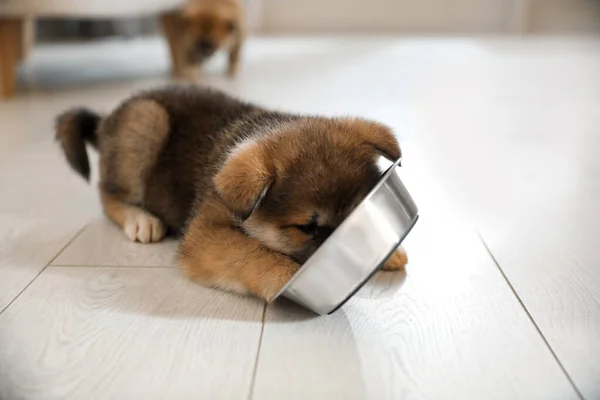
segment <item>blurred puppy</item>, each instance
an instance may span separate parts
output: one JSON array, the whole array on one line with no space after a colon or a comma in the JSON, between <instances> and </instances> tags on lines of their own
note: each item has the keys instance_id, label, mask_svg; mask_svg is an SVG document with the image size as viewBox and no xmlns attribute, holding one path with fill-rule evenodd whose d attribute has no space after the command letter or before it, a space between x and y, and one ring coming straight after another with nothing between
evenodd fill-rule
<instances>
[{"instance_id":1,"label":"blurred puppy","mask_svg":"<svg viewBox=\"0 0 600 400\"><path fill-rule=\"evenodd\" d=\"M202 63L221 48L229 52L228 69L228 74L234 77L238 68L240 52L244 39L244 19L242 6L239 0L189 0L182 9L161 15L161 20L163 28L171 53L173 72L175 76L193 79L199 75Z\"/></svg>"},{"instance_id":2,"label":"blurred puppy","mask_svg":"<svg viewBox=\"0 0 600 400\"><path fill-rule=\"evenodd\" d=\"M374 186L382 175L376 161L381 154L392 161L400 158L400 148L389 128L377 123L356 118L332 118L308 117L270 111L236 100L216 91L195 87L168 87L138 94L127 100L105 118L85 109L74 109L57 118L57 137L71 166L88 180L90 169L85 147L86 141L96 147L100 154L100 196L106 215L121 227L132 241L157 242L169 231L181 237L178 253L178 265L189 277L206 285L258 296L270 300ZM387 262L384 268L390 270L402 269L407 261L405 250L399 249Z\"/></svg>"}]
</instances>

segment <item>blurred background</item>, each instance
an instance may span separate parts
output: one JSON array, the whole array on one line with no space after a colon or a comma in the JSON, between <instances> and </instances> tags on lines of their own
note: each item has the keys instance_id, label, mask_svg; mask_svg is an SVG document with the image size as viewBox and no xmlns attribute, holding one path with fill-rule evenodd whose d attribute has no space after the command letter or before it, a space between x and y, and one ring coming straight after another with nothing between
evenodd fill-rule
<instances>
[{"instance_id":1,"label":"blurred background","mask_svg":"<svg viewBox=\"0 0 600 400\"><path fill-rule=\"evenodd\" d=\"M362 35L451 36L563 35L593 35L600 32L600 0L301 0L245 0L246 22L250 36L303 35ZM0 21L5 21L0 28L1 68L0 97L12 97L20 78L22 90L32 86L55 87L67 83L54 63L29 58L34 46L105 40L130 40L138 38L160 38L162 34L159 18L161 14L181 7L184 2L180 0L83 1L79 2L64 0L0 0ZM88 71L88 78L100 79L103 75ZM60 50L69 53L69 46ZM46 64L44 68L39 67L40 62ZM160 57L169 58L165 52ZM114 78L120 74L112 71Z\"/></svg>"},{"instance_id":2,"label":"blurred background","mask_svg":"<svg viewBox=\"0 0 600 400\"><path fill-rule=\"evenodd\" d=\"M600 32L600 1L596 0L245 0L252 33L256 34L389 33L422 34L510 34L517 33L540 34L583 34ZM160 28L154 17L148 15L121 19L64 18L42 17L36 19L36 39L42 41L67 40L116 36L125 37L160 34Z\"/></svg>"}]
</instances>

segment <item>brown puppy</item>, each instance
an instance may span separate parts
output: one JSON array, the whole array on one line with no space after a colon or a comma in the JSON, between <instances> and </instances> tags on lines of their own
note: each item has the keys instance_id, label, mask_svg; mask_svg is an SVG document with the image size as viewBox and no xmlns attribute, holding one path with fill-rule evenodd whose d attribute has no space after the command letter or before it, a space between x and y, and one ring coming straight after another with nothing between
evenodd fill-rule
<instances>
[{"instance_id":1,"label":"brown puppy","mask_svg":"<svg viewBox=\"0 0 600 400\"><path fill-rule=\"evenodd\" d=\"M378 181L381 175L376 161L381 154L394 161L401 156L397 141L386 126L361 119L308 117L270 111L236 100L216 91L195 87L169 87L140 93L127 100L104 119L84 108L63 113L57 120L57 136L71 166L87 179L90 171L84 142L92 143L100 152L100 196L107 216L123 228L129 239L146 243L160 240L167 231L182 236L178 253L178 264L189 277L206 285L258 296L270 300ZM387 262L385 269L401 269L407 262L406 253L400 248Z\"/></svg>"},{"instance_id":2,"label":"brown puppy","mask_svg":"<svg viewBox=\"0 0 600 400\"><path fill-rule=\"evenodd\" d=\"M242 6L239 0L190 0L179 10L161 15L162 26L170 48L174 75L180 77L195 78L199 75L201 64L218 50L223 49L227 50L229 54L228 75L234 76L238 67L240 53L245 34L245 26Z\"/></svg>"}]
</instances>

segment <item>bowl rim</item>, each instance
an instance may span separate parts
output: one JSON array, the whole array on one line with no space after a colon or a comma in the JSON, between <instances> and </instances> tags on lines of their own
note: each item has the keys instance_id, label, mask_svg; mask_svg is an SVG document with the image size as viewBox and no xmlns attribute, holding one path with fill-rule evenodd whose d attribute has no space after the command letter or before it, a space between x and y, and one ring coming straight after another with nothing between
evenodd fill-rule
<instances>
[{"instance_id":1,"label":"bowl rim","mask_svg":"<svg viewBox=\"0 0 600 400\"><path fill-rule=\"evenodd\" d=\"M351 212L325 241L300 267L294 274L291 279L287 282L273 298L272 302L278 298L302 275L302 271L309 262L318 255L321 249L329 242L335 240L336 233L345 225L347 225L349 220L361 210L365 207L368 201L383 185L390 177L395 170L401 165L402 158L400 157L390 165L373 188ZM410 226L397 244L382 261L374 269L364 281L360 283L354 288L350 290L349 295L332 310L326 314L331 314L344 304L372 277L374 273L378 271L391 255L399 246L406 236L412 229L418 218L418 213L412 222Z\"/></svg>"}]
</instances>

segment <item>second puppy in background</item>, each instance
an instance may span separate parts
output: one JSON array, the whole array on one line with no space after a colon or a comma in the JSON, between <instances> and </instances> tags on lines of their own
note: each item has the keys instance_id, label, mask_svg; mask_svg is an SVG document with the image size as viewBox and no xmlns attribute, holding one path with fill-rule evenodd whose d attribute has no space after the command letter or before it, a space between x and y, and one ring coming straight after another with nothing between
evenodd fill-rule
<instances>
[{"instance_id":1,"label":"second puppy in background","mask_svg":"<svg viewBox=\"0 0 600 400\"><path fill-rule=\"evenodd\" d=\"M244 10L239 0L189 0L181 9L161 15L161 22L171 53L173 73L176 77L191 79L199 77L202 63L219 50L226 50L228 54L228 76L234 76L238 68L240 53L244 41L245 33Z\"/></svg>"}]
</instances>

